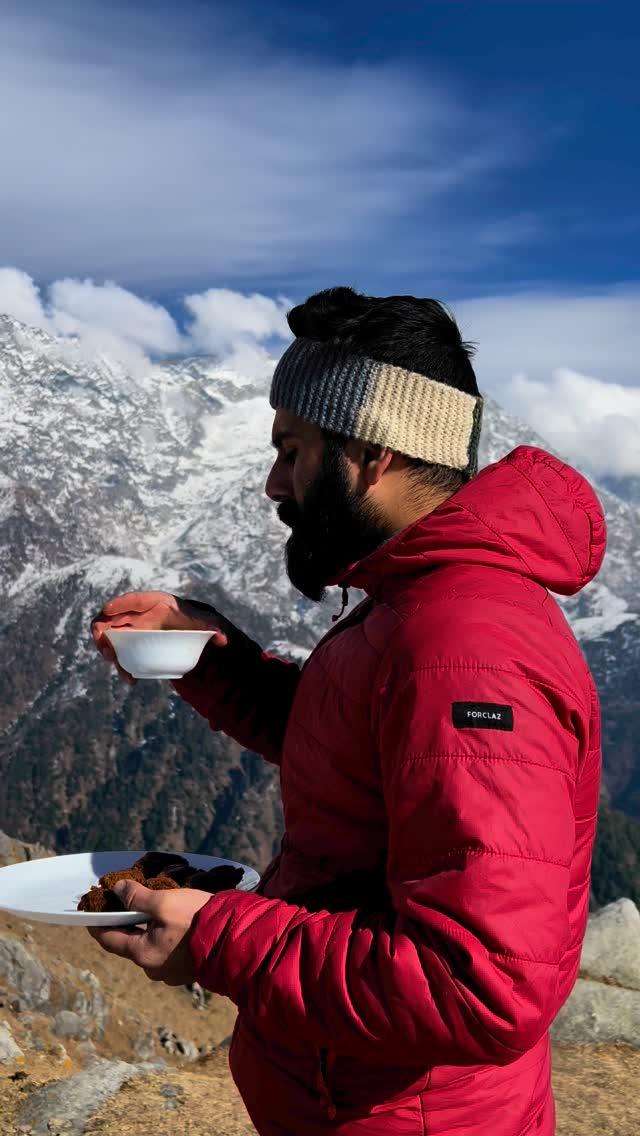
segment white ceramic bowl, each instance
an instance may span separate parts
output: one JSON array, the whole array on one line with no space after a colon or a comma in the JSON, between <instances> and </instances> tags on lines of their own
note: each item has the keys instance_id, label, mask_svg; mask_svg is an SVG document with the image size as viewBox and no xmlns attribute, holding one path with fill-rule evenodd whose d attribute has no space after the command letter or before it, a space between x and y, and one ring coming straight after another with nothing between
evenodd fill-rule
<instances>
[{"instance_id":1,"label":"white ceramic bowl","mask_svg":"<svg viewBox=\"0 0 640 1136\"><path fill-rule=\"evenodd\" d=\"M214 631L160 630L111 629L104 632L114 649L121 667L134 677L140 679L179 679L195 667L207 642L213 635Z\"/></svg>"}]
</instances>

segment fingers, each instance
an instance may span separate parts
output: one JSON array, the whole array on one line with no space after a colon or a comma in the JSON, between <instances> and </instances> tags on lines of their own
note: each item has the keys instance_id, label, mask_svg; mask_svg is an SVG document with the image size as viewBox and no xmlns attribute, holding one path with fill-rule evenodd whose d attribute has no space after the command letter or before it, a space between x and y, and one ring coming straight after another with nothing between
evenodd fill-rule
<instances>
[{"instance_id":1,"label":"fingers","mask_svg":"<svg viewBox=\"0 0 640 1136\"><path fill-rule=\"evenodd\" d=\"M211 644L216 647L226 647L228 643L228 637L222 630L216 629L213 634L210 641Z\"/></svg>"},{"instance_id":2,"label":"fingers","mask_svg":"<svg viewBox=\"0 0 640 1136\"><path fill-rule=\"evenodd\" d=\"M102 618L102 613L100 613L91 621L91 635L99 651L107 661L116 664L117 660L114 650L105 633L109 627L109 623Z\"/></svg>"},{"instance_id":3,"label":"fingers","mask_svg":"<svg viewBox=\"0 0 640 1136\"><path fill-rule=\"evenodd\" d=\"M91 626L91 633L95 643L100 653L110 662L116 663L117 659L113 648L105 633L110 625L103 621L94 621Z\"/></svg>"},{"instance_id":4,"label":"fingers","mask_svg":"<svg viewBox=\"0 0 640 1136\"><path fill-rule=\"evenodd\" d=\"M169 597L166 593L156 592L130 592L113 598L105 603L103 607L93 618L91 624L91 632L97 644L103 639L105 630L111 627L115 628L133 625L131 619L126 617L144 615L155 607L162 601L166 602ZM138 626L142 625L139 619L134 620Z\"/></svg>"},{"instance_id":5,"label":"fingers","mask_svg":"<svg viewBox=\"0 0 640 1136\"><path fill-rule=\"evenodd\" d=\"M182 986L194 979L182 969L174 972L168 962L171 952L155 944L147 931L140 928L91 928L88 933L106 952L130 961L142 969L148 979L154 982L161 982L171 986Z\"/></svg>"},{"instance_id":6,"label":"fingers","mask_svg":"<svg viewBox=\"0 0 640 1136\"><path fill-rule=\"evenodd\" d=\"M104 638L104 631L108 626L108 622L103 617L103 612L101 611L94 616L91 622L90 627L91 634L96 644L101 647L103 642L106 649L111 650L110 646Z\"/></svg>"},{"instance_id":7,"label":"fingers","mask_svg":"<svg viewBox=\"0 0 640 1136\"><path fill-rule=\"evenodd\" d=\"M134 678L131 674L122 668L119 663L116 662L115 664L117 672L121 679L131 686L135 686L139 679Z\"/></svg>"},{"instance_id":8,"label":"fingers","mask_svg":"<svg viewBox=\"0 0 640 1136\"><path fill-rule=\"evenodd\" d=\"M90 936L104 949L108 952L129 960L143 967L150 964L149 926L140 926L115 928L109 927L89 927ZM115 884L113 890L127 910L139 911L150 917L150 921L159 920L162 903L162 895L147 888L133 880L121 880Z\"/></svg>"},{"instance_id":9,"label":"fingers","mask_svg":"<svg viewBox=\"0 0 640 1136\"><path fill-rule=\"evenodd\" d=\"M129 592L113 598L105 604L102 610L104 615L110 619L115 616L130 612L139 613L145 612L158 603L168 599L168 593L156 591L158 592Z\"/></svg>"},{"instance_id":10,"label":"fingers","mask_svg":"<svg viewBox=\"0 0 640 1136\"><path fill-rule=\"evenodd\" d=\"M120 666L115 652L104 632L109 628L110 624L101 618L102 612L94 618L91 624L91 633L97 648L99 652L107 662L115 667L119 676L130 685L136 685L137 680Z\"/></svg>"},{"instance_id":11,"label":"fingers","mask_svg":"<svg viewBox=\"0 0 640 1136\"><path fill-rule=\"evenodd\" d=\"M163 896L161 891L155 891L146 887L134 880L120 880L114 885L113 890L128 911L138 911L150 916L151 919L160 920L163 904Z\"/></svg>"},{"instance_id":12,"label":"fingers","mask_svg":"<svg viewBox=\"0 0 640 1136\"><path fill-rule=\"evenodd\" d=\"M145 929L135 928L117 928L91 927L89 931L90 936L107 952L126 959L135 963L139 966L143 965L148 948Z\"/></svg>"},{"instance_id":13,"label":"fingers","mask_svg":"<svg viewBox=\"0 0 640 1136\"><path fill-rule=\"evenodd\" d=\"M139 630L208 630L212 632L210 643L215 649L228 646L228 635L218 623L220 617L216 611L206 605L175 597L167 592L128 592L108 600L91 622L91 634L98 651L109 664L115 667L120 678L132 686L138 681L120 666L115 650L108 638L108 631L128 628Z\"/></svg>"}]
</instances>

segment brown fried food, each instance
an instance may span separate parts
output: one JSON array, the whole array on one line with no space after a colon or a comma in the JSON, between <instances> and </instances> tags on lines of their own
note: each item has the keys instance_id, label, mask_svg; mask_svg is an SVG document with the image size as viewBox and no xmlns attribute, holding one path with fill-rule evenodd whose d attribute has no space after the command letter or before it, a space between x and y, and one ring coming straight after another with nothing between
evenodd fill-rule
<instances>
[{"instance_id":1,"label":"brown fried food","mask_svg":"<svg viewBox=\"0 0 640 1136\"><path fill-rule=\"evenodd\" d=\"M206 870L199 870L194 872L186 886L214 894L222 890L235 889L244 875L243 869L234 867L230 865L220 865L214 868Z\"/></svg>"},{"instance_id":2,"label":"brown fried food","mask_svg":"<svg viewBox=\"0 0 640 1136\"><path fill-rule=\"evenodd\" d=\"M114 892L99 886L92 886L89 891L82 896L78 904L77 910L88 912L108 912L125 911L125 906Z\"/></svg>"},{"instance_id":3,"label":"brown fried food","mask_svg":"<svg viewBox=\"0 0 640 1136\"><path fill-rule=\"evenodd\" d=\"M189 886L189 881L194 873L194 868L187 864L171 864L161 870L158 874L160 876L165 876L175 881L181 887Z\"/></svg>"},{"instance_id":4,"label":"brown fried food","mask_svg":"<svg viewBox=\"0 0 640 1136\"><path fill-rule=\"evenodd\" d=\"M145 879L154 878L165 872L167 868L180 866L189 868L188 860L176 853L148 852L132 865L132 867L141 871Z\"/></svg>"},{"instance_id":5,"label":"brown fried food","mask_svg":"<svg viewBox=\"0 0 640 1136\"><path fill-rule=\"evenodd\" d=\"M79 901L77 910L90 912L123 911L127 909L112 889L118 880L131 879L142 884L151 890L173 890L183 887L195 888L214 894L219 891L236 888L243 876L243 869L227 865L221 865L208 870L196 870L180 855L171 853L149 852L139 859L129 868L111 872L100 877L99 885L93 886Z\"/></svg>"},{"instance_id":6,"label":"brown fried food","mask_svg":"<svg viewBox=\"0 0 640 1136\"><path fill-rule=\"evenodd\" d=\"M180 885L174 880L165 875L158 875L160 876L145 880L145 886L151 890L166 890L179 889Z\"/></svg>"},{"instance_id":7,"label":"brown fried food","mask_svg":"<svg viewBox=\"0 0 640 1136\"><path fill-rule=\"evenodd\" d=\"M122 902L106 883L107 879L111 879L111 886L120 879L126 879L133 878L151 890L171 890L179 888L179 884L168 877L162 876L144 880L139 872L135 876L124 871L109 873L101 879L101 884L92 887L89 892L82 896L78 904L78 910L91 912L122 911L127 910Z\"/></svg>"},{"instance_id":8,"label":"brown fried food","mask_svg":"<svg viewBox=\"0 0 640 1136\"><path fill-rule=\"evenodd\" d=\"M115 883L121 880L130 879L140 883L145 883L145 878L141 870L135 867L113 871L106 874L99 878L99 883L103 888L112 889Z\"/></svg>"}]
</instances>

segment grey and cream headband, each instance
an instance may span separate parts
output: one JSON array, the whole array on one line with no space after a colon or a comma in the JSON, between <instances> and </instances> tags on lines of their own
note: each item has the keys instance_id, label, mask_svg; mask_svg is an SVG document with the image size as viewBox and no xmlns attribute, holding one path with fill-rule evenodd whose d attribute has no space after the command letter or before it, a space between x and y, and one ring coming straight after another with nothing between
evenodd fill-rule
<instances>
[{"instance_id":1,"label":"grey and cream headband","mask_svg":"<svg viewBox=\"0 0 640 1136\"><path fill-rule=\"evenodd\" d=\"M332 344L299 336L286 350L276 366L271 387L270 402L273 409L282 409L335 433L386 447L404 455L466 472L470 477L477 472L483 400L417 373L364 357L348 355Z\"/></svg>"}]
</instances>

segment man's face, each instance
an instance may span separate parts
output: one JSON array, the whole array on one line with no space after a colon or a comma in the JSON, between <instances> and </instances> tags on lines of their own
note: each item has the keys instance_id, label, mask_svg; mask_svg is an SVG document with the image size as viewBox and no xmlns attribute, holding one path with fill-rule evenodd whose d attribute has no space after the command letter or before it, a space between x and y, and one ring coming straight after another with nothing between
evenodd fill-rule
<instances>
[{"instance_id":1,"label":"man's face","mask_svg":"<svg viewBox=\"0 0 640 1136\"><path fill-rule=\"evenodd\" d=\"M272 436L277 455L266 484L266 494L278 504L278 517L292 529L286 545L287 572L294 586L311 600L323 599L326 584L350 564L366 556L381 544L391 533L371 500L361 477L358 457L361 447L348 444L346 452L340 443L325 438L320 429L284 411L277 411Z\"/></svg>"}]
</instances>

